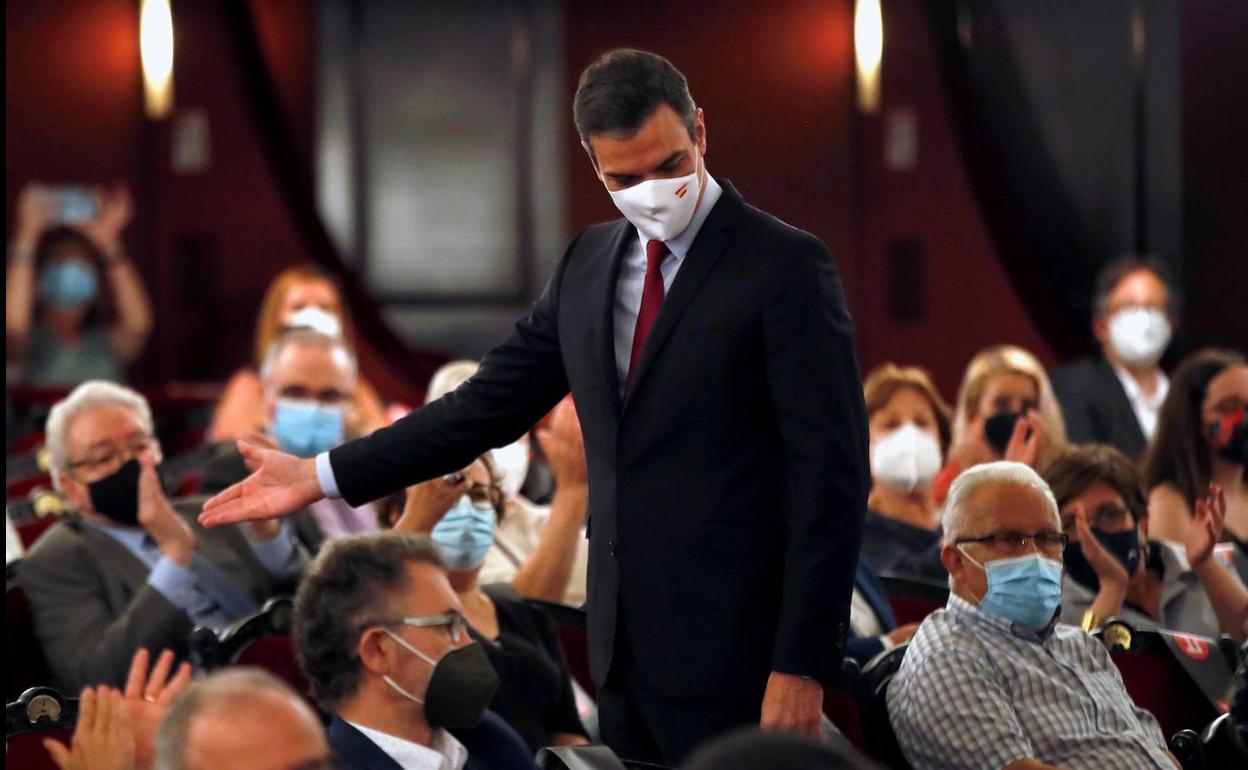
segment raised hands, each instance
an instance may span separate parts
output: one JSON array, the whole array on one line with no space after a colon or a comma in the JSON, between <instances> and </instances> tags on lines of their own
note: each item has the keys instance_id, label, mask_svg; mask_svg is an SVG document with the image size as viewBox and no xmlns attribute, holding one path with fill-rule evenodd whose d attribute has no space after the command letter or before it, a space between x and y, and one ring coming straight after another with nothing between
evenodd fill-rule
<instances>
[{"instance_id":1,"label":"raised hands","mask_svg":"<svg viewBox=\"0 0 1248 770\"><path fill-rule=\"evenodd\" d=\"M189 663L183 662L174 670L174 655L168 648L159 655L149 674L150 655L146 649L140 648L133 657L123 696L123 704L134 730L137 768L148 768L155 756L155 736L158 728L171 703L191 682L192 670Z\"/></svg>"},{"instance_id":2,"label":"raised hands","mask_svg":"<svg viewBox=\"0 0 1248 770\"><path fill-rule=\"evenodd\" d=\"M1212 482L1209 487L1209 495L1202 499L1196 501L1193 519L1187 530L1186 549L1189 564L1193 570L1201 566L1208 560L1221 536L1227 511L1224 490L1218 485Z\"/></svg>"},{"instance_id":3,"label":"raised hands","mask_svg":"<svg viewBox=\"0 0 1248 770\"><path fill-rule=\"evenodd\" d=\"M588 486L587 471L583 439L579 420L572 400L569 396L557 405L548 426L537 430L536 435L554 475L557 489Z\"/></svg>"},{"instance_id":4,"label":"raised hands","mask_svg":"<svg viewBox=\"0 0 1248 770\"><path fill-rule=\"evenodd\" d=\"M199 520L204 527L213 527L236 522L278 518L298 511L323 497L318 480L313 459L302 459L265 446L250 437L238 440L238 447L251 475L206 501Z\"/></svg>"},{"instance_id":5,"label":"raised hands","mask_svg":"<svg viewBox=\"0 0 1248 770\"><path fill-rule=\"evenodd\" d=\"M1075 532L1074 541L1079 543L1084 557L1095 573L1102 586L1111 585L1125 589L1130 577L1121 561L1105 549L1091 529L1083 503L1076 503L1073 507Z\"/></svg>"},{"instance_id":6,"label":"raised hands","mask_svg":"<svg viewBox=\"0 0 1248 770\"><path fill-rule=\"evenodd\" d=\"M139 767L136 762L134 726L124 707L122 693L112 688L101 686L97 688L85 688L80 695L77 725L69 746L53 739L45 739L42 744L60 770L134 770Z\"/></svg>"},{"instance_id":7,"label":"raised hands","mask_svg":"<svg viewBox=\"0 0 1248 770\"><path fill-rule=\"evenodd\" d=\"M133 217L133 201L129 190L125 185L117 184L110 187L99 188L96 193L98 208L97 215L93 219L74 225L77 229L89 238L109 256L115 256L121 247L121 232Z\"/></svg>"}]
</instances>

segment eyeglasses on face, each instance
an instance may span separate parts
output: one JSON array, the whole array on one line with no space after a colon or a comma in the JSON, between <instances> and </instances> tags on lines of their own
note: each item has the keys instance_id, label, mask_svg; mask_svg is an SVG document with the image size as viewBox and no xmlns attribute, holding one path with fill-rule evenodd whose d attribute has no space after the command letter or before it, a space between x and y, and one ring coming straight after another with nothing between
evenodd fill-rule
<instances>
[{"instance_id":1,"label":"eyeglasses on face","mask_svg":"<svg viewBox=\"0 0 1248 770\"><path fill-rule=\"evenodd\" d=\"M93 481L113 473L131 459L155 449L156 443L154 437L144 434L129 437L122 445L99 447L90 452L86 456L67 465L67 470L77 476Z\"/></svg>"},{"instance_id":2,"label":"eyeglasses on face","mask_svg":"<svg viewBox=\"0 0 1248 770\"><path fill-rule=\"evenodd\" d=\"M1007 530L982 536L958 538L954 544L979 543L986 544L1000 555L1012 555L1025 553L1034 541L1037 550L1045 554L1060 555L1070 540L1064 533L1047 531L1031 534L1011 530Z\"/></svg>"},{"instance_id":3,"label":"eyeglasses on face","mask_svg":"<svg viewBox=\"0 0 1248 770\"><path fill-rule=\"evenodd\" d=\"M468 623L460 611L452 610L439 615L407 617L390 620L384 620L363 624L366 626L387 626L402 625L420 628L446 628L451 641L457 644L467 636Z\"/></svg>"}]
</instances>

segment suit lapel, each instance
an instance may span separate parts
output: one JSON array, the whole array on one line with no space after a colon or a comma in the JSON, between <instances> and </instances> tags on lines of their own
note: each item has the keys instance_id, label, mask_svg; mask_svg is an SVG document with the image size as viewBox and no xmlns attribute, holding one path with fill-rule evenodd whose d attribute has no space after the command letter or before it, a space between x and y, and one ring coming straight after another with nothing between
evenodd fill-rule
<instances>
[{"instance_id":1,"label":"suit lapel","mask_svg":"<svg viewBox=\"0 0 1248 770\"><path fill-rule=\"evenodd\" d=\"M1113 419L1134 436L1139 446L1144 446L1148 443L1135 411L1117 374L1107 359L1102 356L1097 361L1106 390L1115 403L1115 413Z\"/></svg>"},{"instance_id":2,"label":"suit lapel","mask_svg":"<svg viewBox=\"0 0 1248 770\"><path fill-rule=\"evenodd\" d=\"M644 346L632 387L626 395L623 408L625 414L636 393L642 387L652 363L670 336L680 318L731 241L731 229L741 210L744 201L732 185L725 180L719 180L723 189L721 196L703 224L681 265L670 290L664 299L658 316Z\"/></svg>"},{"instance_id":3,"label":"suit lapel","mask_svg":"<svg viewBox=\"0 0 1248 770\"><path fill-rule=\"evenodd\" d=\"M327 732L327 738L331 748L336 756L346 762L352 770L402 770L401 766L380 748L356 728L335 715L332 719Z\"/></svg>"},{"instance_id":4,"label":"suit lapel","mask_svg":"<svg viewBox=\"0 0 1248 770\"><path fill-rule=\"evenodd\" d=\"M615 352L614 329L614 317L616 302L616 288L624 256L630 244L637 236L635 228L624 219L614 236L609 242L606 254L608 261L607 270L598 272L606 278L597 290L600 312L598 318L599 327L596 333L600 363L609 399L613 407L612 416L617 417L620 409L618 372Z\"/></svg>"}]
</instances>

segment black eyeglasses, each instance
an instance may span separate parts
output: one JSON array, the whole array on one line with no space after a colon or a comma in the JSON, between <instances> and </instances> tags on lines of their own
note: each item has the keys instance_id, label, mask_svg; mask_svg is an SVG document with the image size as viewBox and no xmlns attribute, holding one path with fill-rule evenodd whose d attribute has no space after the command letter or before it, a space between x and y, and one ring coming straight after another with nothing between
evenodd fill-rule
<instances>
[{"instance_id":1,"label":"black eyeglasses","mask_svg":"<svg viewBox=\"0 0 1248 770\"><path fill-rule=\"evenodd\" d=\"M983 536L958 538L954 544L977 543L989 544L996 552L1005 555L1020 554L1026 552L1033 541L1039 551L1051 554L1060 554L1068 544L1069 538L1064 533L1047 531L1032 534L1009 530Z\"/></svg>"}]
</instances>

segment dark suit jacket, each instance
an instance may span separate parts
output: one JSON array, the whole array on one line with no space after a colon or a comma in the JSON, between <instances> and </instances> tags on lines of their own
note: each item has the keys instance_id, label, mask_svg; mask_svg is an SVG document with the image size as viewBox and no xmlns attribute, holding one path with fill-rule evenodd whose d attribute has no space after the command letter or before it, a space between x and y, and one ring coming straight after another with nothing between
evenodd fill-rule
<instances>
[{"instance_id":1,"label":"dark suit jacket","mask_svg":"<svg viewBox=\"0 0 1248 770\"><path fill-rule=\"evenodd\" d=\"M1134 461L1141 458L1147 446L1147 440L1120 381L1109 362L1102 356L1083 358L1059 368L1053 375L1052 384L1063 412L1068 439L1074 443L1099 443L1113 445Z\"/></svg>"},{"instance_id":2,"label":"dark suit jacket","mask_svg":"<svg viewBox=\"0 0 1248 770\"><path fill-rule=\"evenodd\" d=\"M145 647L154 654L167 647L183 659L187 653L192 620L147 583L149 568L124 546L105 533L73 517L47 531L22 561L19 578L29 601L37 637L47 659L56 687L73 694L86 684L123 685L135 649ZM204 498L197 497L175 502L175 510L193 526L197 550L234 578L260 604L275 594L292 593L298 579L279 581L268 573L259 561L238 525L206 530L196 523Z\"/></svg>"},{"instance_id":3,"label":"dark suit jacket","mask_svg":"<svg viewBox=\"0 0 1248 770\"><path fill-rule=\"evenodd\" d=\"M534 770L536 766L522 740L505 722L491 712L486 712L480 724L476 728L458 729L448 731L467 749L469 757L463 770ZM335 755L346 764L347 770L402 770L401 766L364 734L335 715L332 719L327 732L328 742Z\"/></svg>"},{"instance_id":4,"label":"dark suit jacket","mask_svg":"<svg viewBox=\"0 0 1248 770\"><path fill-rule=\"evenodd\" d=\"M724 189L686 255L643 350L631 391L620 400L613 337L613 309L621 258L638 234L624 219L592 226L574 237L542 296L508 339L486 355L476 376L460 388L391 426L330 452L335 478L346 499L355 505L465 465L488 448L505 445L527 430L571 389L582 424L590 483L588 626L592 675L604 683L620 640L629 640L638 672L655 693L668 697L761 694L771 669L831 681L839 675L869 479L865 411L849 316L834 261L821 241L746 204L730 183Z\"/></svg>"},{"instance_id":5,"label":"dark suit jacket","mask_svg":"<svg viewBox=\"0 0 1248 770\"><path fill-rule=\"evenodd\" d=\"M855 587L873 611L885 633L896 629L896 621L889 602L887 592L864 555L860 555L855 576ZM884 649L883 642L877 637L860 637L851 635L847 645L847 655L860 663L864 664Z\"/></svg>"}]
</instances>

